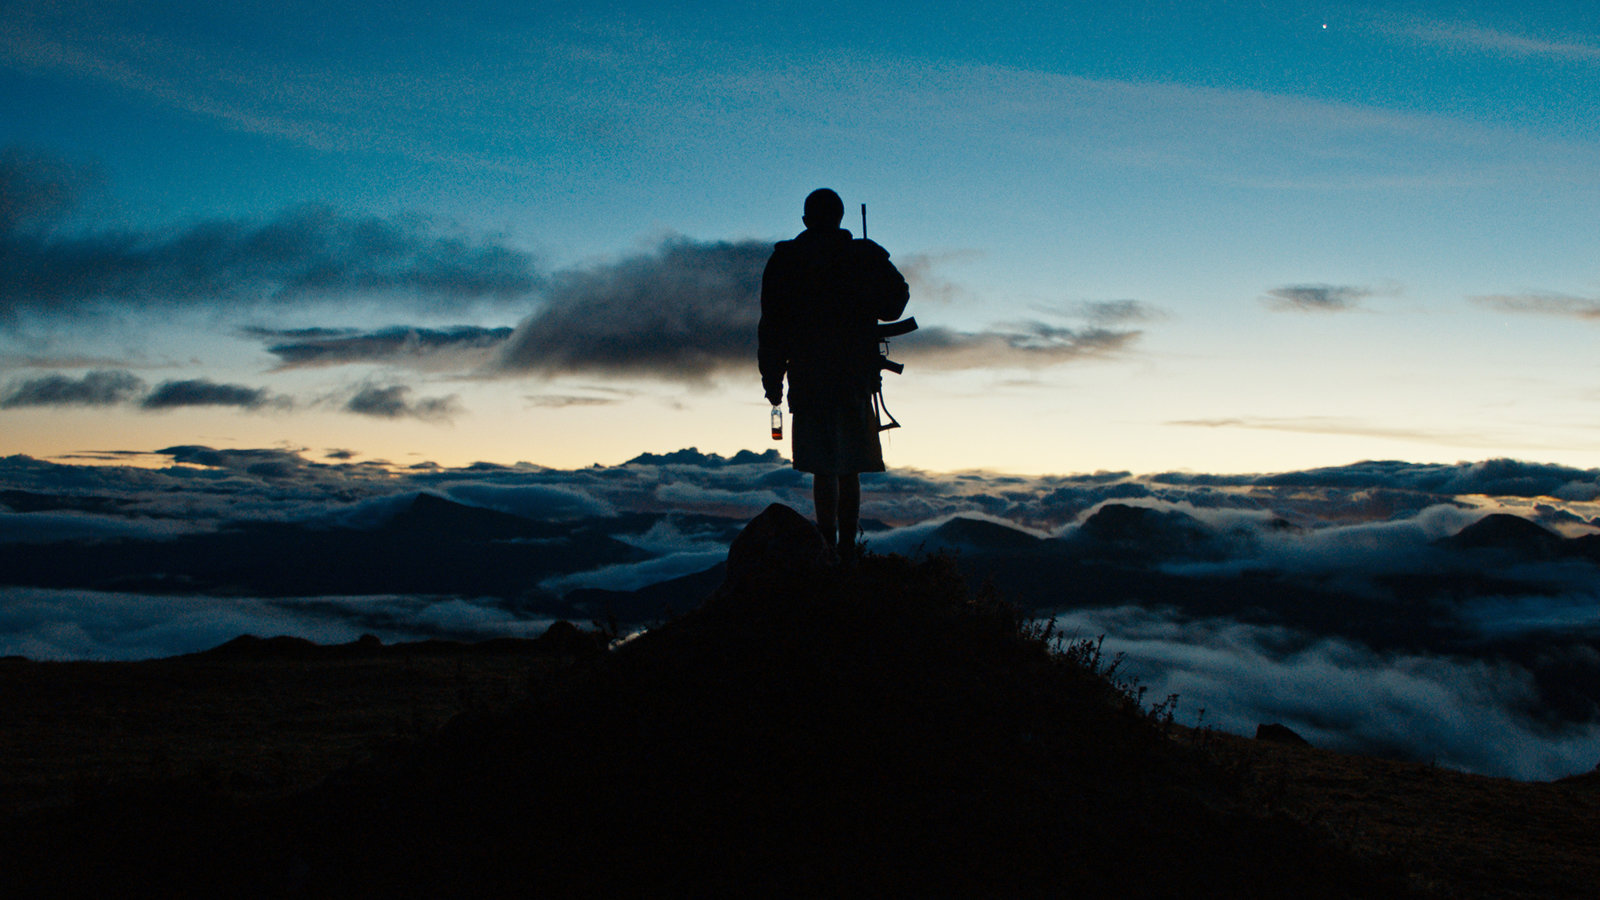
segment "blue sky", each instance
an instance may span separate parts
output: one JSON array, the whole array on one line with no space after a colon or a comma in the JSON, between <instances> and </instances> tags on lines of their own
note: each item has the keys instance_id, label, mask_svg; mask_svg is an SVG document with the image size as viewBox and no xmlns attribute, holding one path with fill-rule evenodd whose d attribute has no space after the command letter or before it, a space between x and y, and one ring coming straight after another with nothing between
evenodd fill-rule
<instances>
[{"instance_id":1,"label":"blue sky","mask_svg":"<svg viewBox=\"0 0 1600 900\"><path fill-rule=\"evenodd\" d=\"M930 469L1275 471L1377 458L1447 461L1503 456L1600 466L1590 348L1600 314L1596 209L1600 207L1600 11L1580 4L863 4L470 4L444 13L436 4L14 3L0 38L0 136L9 276L0 288L0 452L46 456L191 444L343 450L400 464L527 461L565 467L691 445L724 454L765 447L765 409L742 336L764 245L798 231L800 198L822 184L869 208L871 232L909 273L922 333L895 346L909 369L888 388L902 430L888 444L890 464Z\"/></svg>"}]
</instances>

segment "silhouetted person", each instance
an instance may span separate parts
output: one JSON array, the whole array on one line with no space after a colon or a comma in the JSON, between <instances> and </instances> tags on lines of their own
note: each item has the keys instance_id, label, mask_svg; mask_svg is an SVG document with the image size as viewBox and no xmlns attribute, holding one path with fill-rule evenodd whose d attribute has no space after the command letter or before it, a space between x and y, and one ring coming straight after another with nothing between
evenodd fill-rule
<instances>
[{"instance_id":1,"label":"silhouetted person","mask_svg":"<svg viewBox=\"0 0 1600 900\"><path fill-rule=\"evenodd\" d=\"M873 398L882 383L876 322L899 318L909 298L909 287L882 247L842 229L843 203L834 191L824 188L814 191L805 199L802 234L776 245L763 274L758 361L767 400L775 406L782 402L787 374L794 468L814 474L813 495L818 525L828 543L848 562L853 561L861 500L859 473L885 471Z\"/></svg>"}]
</instances>

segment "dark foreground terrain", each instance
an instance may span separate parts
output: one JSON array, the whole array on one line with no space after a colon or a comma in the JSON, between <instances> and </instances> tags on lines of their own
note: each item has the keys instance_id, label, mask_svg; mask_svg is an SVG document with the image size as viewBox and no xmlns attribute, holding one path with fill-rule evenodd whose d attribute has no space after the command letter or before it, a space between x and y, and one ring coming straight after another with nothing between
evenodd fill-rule
<instances>
[{"instance_id":1,"label":"dark foreground terrain","mask_svg":"<svg viewBox=\"0 0 1600 900\"><path fill-rule=\"evenodd\" d=\"M869 557L852 572L814 568L777 522L778 532L736 542L727 585L701 609L608 651L601 636L560 628L536 643L311 646L302 642L242 640L197 656L132 664L0 663L0 896L657 896L1590 897L1600 870L1600 788L1592 776L1552 785L1518 783L1173 728L1108 679L1092 644L1060 645L1029 631L1005 605L969 594L949 561Z\"/></svg>"}]
</instances>

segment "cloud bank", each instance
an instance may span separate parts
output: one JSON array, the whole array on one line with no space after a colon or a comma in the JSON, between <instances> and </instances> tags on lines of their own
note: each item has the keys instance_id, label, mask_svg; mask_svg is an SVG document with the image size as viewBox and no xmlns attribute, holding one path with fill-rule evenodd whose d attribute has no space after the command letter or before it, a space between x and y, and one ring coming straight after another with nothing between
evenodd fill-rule
<instances>
[{"instance_id":1,"label":"cloud bank","mask_svg":"<svg viewBox=\"0 0 1600 900\"><path fill-rule=\"evenodd\" d=\"M135 402L144 411L159 411L187 407L231 407L244 410L274 409L285 410L293 407L291 398L273 394L265 389L217 382L203 378L164 381L148 393L145 382L130 372L117 370L95 370L76 378L55 374L12 382L0 397L0 409L40 407L116 406Z\"/></svg>"},{"instance_id":2,"label":"cloud bank","mask_svg":"<svg viewBox=\"0 0 1600 900\"><path fill-rule=\"evenodd\" d=\"M1600 724L1555 726L1539 721L1537 692L1527 672L1513 664L1431 656L1379 654L1357 644L1335 639L1316 639L1228 621L1181 621L1136 606L1109 610L1075 612L1056 617L1056 626L1066 634L1093 638L1105 634L1104 652L1126 654L1124 673L1137 677L1152 697L1179 696L1179 720L1187 724L1203 722L1233 733L1252 734L1258 723L1284 723L1318 747L1432 762L1461 770L1535 780L1553 779L1590 770L1600 752Z\"/></svg>"},{"instance_id":3,"label":"cloud bank","mask_svg":"<svg viewBox=\"0 0 1600 900\"><path fill-rule=\"evenodd\" d=\"M706 241L671 236L652 249L620 259L544 273L528 254L490 236L452 236L417 216L352 216L326 206L306 205L260 219L217 219L180 226L98 230L73 224L80 175L59 159L8 152L0 168L0 331L22 334L37 326L76 328L119 319L165 321L176 312L235 317L241 309L325 318L365 304L391 316L432 316L476 305L504 312L531 309L514 328L505 326L246 327L240 332L278 359L277 371L358 364L498 377L586 375L632 377L704 386L718 373L748 369L755 355L761 278L773 244L760 240ZM930 324L895 346L907 358L936 371L999 366L1033 368L1126 352L1142 334L1126 325L1158 317L1145 305L1125 299L1048 310L1057 319L1002 323L973 332ZM13 405L109 405L131 399L137 389L128 377L96 372L89 384L59 378L15 386L1 402ZM172 381L147 398L146 410L191 405L284 408L285 403L259 388L214 385L201 378ZM369 415L444 418L454 411L442 402L407 402L386 387L363 393L347 410ZM934 281L925 260L912 260L919 283Z\"/></svg>"},{"instance_id":4,"label":"cloud bank","mask_svg":"<svg viewBox=\"0 0 1600 900\"><path fill-rule=\"evenodd\" d=\"M155 595L0 587L0 656L15 655L37 660L138 660L192 653L210 649L241 635L272 636L287 635L326 644L346 643L371 633L387 643L428 639L481 640L497 637L538 637L552 623L550 619L522 616L491 601L449 597L383 596L302 598L290 601L255 598Z\"/></svg>"},{"instance_id":5,"label":"cloud bank","mask_svg":"<svg viewBox=\"0 0 1600 900\"><path fill-rule=\"evenodd\" d=\"M412 310L435 311L458 308L463 302L500 304L525 301L542 281L530 255L490 238L448 236L420 217L352 217L325 206L309 205L286 210L264 220L217 219L181 227L92 231L67 227L75 195L65 163L9 152L0 165L0 271L0 328L13 328L34 320L73 319L106 312L234 309L240 302L288 307L378 299Z\"/></svg>"},{"instance_id":6,"label":"cloud bank","mask_svg":"<svg viewBox=\"0 0 1600 900\"><path fill-rule=\"evenodd\" d=\"M761 277L773 245L762 241L700 242L674 236L647 254L554 275L538 312L523 321L500 348L491 368L501 373L576 374L646 377L702 384L719 371L749 369L755 356ZM929 326L894 342L895 355L940 371L1001 366L1040 367L1128 350L1142 333L1110 326L1151 319L1155 312L1135 300L1083 305L1053 314L1090 320L1088 327L1071 327L1042 321L1002 324L977 332Z\"/></svg>"},{"instance_id":7,"label":"cloud bank","mask_svg":"<svg viewBox=\"0 0 1600 900\"><path fill-rule=\"evenodd\" d=\"M864 477L869 549L914 554L957 548L968 563L1003 559L996 584L1018 577L1016 588L1072 635L1105 638L1156 696L1178 693L1186 723L1204 706L1205 722L1246 734L1262 721L1282 721L1322 746L1393 755L1519 778L1552 778L1588 770L1600 757L1600 567L1590 556L1554 554L1552 542L1600 533L1600 471L1499 459L1447 465L1381 461L1306 471L1249 475L1090 473L1060 477L900 470ZM524 599L425 594L271 599L0 586L0 652L47 658L137 658L203 649L245 632L344 642L368 631L386 639L539 633L550 613L531 599L586 588L630 591L716 564L741 525L772 501L809 511L809 482L774 451L723 456L690 449L639 456L620 466L559 470L529 464L394 469L352 461L356 452L165 447L166 468L59 465L21 457L0 458L0 542L180 541L263 523L370 531L385 526L424 493L554 526L526 543L589 539L621 542L637 556L600 558L541 576ZM1507 512L1550 531L1489 531L1499 543L1449 543L1492 513ZM1121 508L1121 527L1095 517Z\"/></svg>"}]
</instances>

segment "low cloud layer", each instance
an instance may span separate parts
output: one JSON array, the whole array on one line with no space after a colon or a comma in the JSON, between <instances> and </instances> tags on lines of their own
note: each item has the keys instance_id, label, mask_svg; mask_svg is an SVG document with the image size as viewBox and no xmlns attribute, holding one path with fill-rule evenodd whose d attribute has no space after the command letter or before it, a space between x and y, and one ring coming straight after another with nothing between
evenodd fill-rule
<instances>
[{"instance_id":1,"label":"low cloud layer","mask_svg":"<svg viewBox=\"0 0 1600 900\"><path fill-rule=\"evenodd\" d=\"M379 596L299 598L293 600L70 591L0 586L0 656L14 655L36 660L136 660L174 656L211 649L241 635L297 637L325 644L346 643L371 633L387 643L428 639L481 640L497 637L538 637L552 623L550 619L522 616L491 601L431 596Z\"/></svg>"},{"instance_id":2,"label":"low cloud layer","mask_svg":"<svg viewBox=\"0 0 1600 900\"><path fill-rule=\"evenodd\" d=\"M1600 678L1600 566L1587 557L1459 548L1439 543L1494 512L1509 512L1570 538L1600 532L1600 471L1501 459L1446 465L1385 461L1296 472L1241 475L1099 473L1034 477L973 472L950 475L902 469L863 477L869 549L917 554L952 546L973 560L999 546L1013 568L1033 559L1029 577L1074 604L1048 607L1067 634L1105 639L1156 697L1180 694L1179 720L1190 723L1204 706L1206 723L1249 734L1258 722L1281 721L1322 746L1426 760L1469 770L1527 778L1552 778L1589 770L1600 757L1600 707L1585 678ZM0 542L175 540L245 523L306 523L315 528L379 529L424 493L560 526L552 535L588 534L629 545L638 557L586 564L529 579L529 597L589 588L631 590L713 566L741 525L773 501L809 512L809 482L775 452L721 456L690 449L638 457L620 466L559 470L526 464L396 470L352 460L358 453L184 446L164 448L165 468L59 465L13 455L0 465ZM343 642L367 631L384 637L536 635L549 620L517 601L458 596L301 597L272 600L0 587L0 651L44 658L138 658L204 649L246 632ZM1176 529L1178 554L1140 561L1141 597L1072 593L1085 565L1069 555L1038 561L1038 543L1052 537L1050 554L1082 537L1092 517L1115 504L1151 509L1156 529ZM1416 594L1418 584L1446 587L1444 594ZM979 525L942 530L959 516Z\"/></svg>"},{"instance_id":3,"label":"low cloud layer","mask_svg":"<svg viewBox=\"0 0 1600 900\"><path fill-rule=\"evenodd\" d=\"M1287 725L1317 746L1344 751L1437 762L1450 768L1535 780L1560 778L1592 769L1600 755L1600 724L1556 726L1540 720L1537 692L1528 673L1513 664L1429 656L1380 654L1346 641L1314 638L1227 621L1183 622L1140 607L1067 613L1056 618L1057 629L1070 636L1094 638L1105 634L1104 652L1127 654L1123 674L1136 676L1152 698L1179 695L1178 720L1186 724L1208 724L1233 733L1252 734L1257 724L1273 722Z\"/></svg>"}]
</instances>

